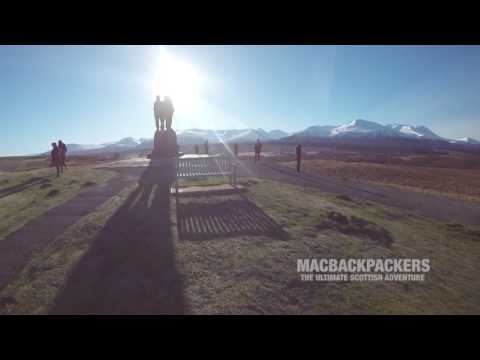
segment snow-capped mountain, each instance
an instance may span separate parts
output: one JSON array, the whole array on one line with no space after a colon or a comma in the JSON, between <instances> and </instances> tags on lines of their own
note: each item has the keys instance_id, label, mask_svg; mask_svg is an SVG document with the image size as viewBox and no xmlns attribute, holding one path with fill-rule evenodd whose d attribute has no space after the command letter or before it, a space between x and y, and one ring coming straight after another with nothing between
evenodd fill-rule
<instances>
[{"instance_id":1,"label":"snow-capped mountain","mask_svg":"<svg viewBox=\"0 0 480 360\"><path fill-rule=\"evenodd\" d=\"M177 132L177 140L180 145L190 145L197 144L202 145L206 139L210 143L218 143L222 142L227 143L236 143L255 142L258 138L262 141L276 140L290 135L282 130L275 130L267 131L259 128L257 129L240 129L220 130L198 129L192 129L182 130ZM143 138L137 140L131 137L127 137L115 142L111 142L95 145L67 144L69 154L108 152L116 152L130 150L145 150L153 148L153 139Z\"/></svg>"},{"instance_id":2,"label":"snow-capped mountain","mask_svg":"<svg viewBox=\"0 0 480 360\"><path fill-rule=\"evenodd\" d=\"M105 147L102 144L98 145L90 144L84 145L86 144L77 144L71 143L73 144L67 144L68 150L70 153L75 152L82 152L89 151Z\"/></svg>"},{"instance_id":3,"label":"snow-capped mountain","mask_svg":"<svg viewBox=\"0 0 480 360\"><path fill-rule=\"evenodd\" d=\"M240 142L238 143L247 142L253 142L260 138L261 141L276 140L288 136L288 133L281 130L275 130L267 131L259 128L257 129L239 129L221 130L189 129L177 132L178 143L183 144L200 144L207 140L211 143L228 142L226 143Z\"/></svg>"},{"instance_id":4,"label":"snow-capped mountain","mask_svg":"<svg viewBox=\"0 0 480 360\"><path fill-rule=\"evenodd\" d=\"M140 142L131 137L126 137L116 142L103 144L104 149L105 148L111 149L113 150L117 148L134 148L140 144Z\"/></svg>"},{"instance_id":5,"label":"snow-capped mountain","mask_svg":"<svg viewBox=\"0 0 480 360\"><path fill-rule=\"evenodd\" d=\"M374 122L361 119L357 119L352 121L349 123L341 125L332 129L331 136L338 137L368 137L385 136L389 136L393 135L391 128Z\"/></svg>"},{"instance_id":6,"label":"snow-capped mountain","mask_svg":"<svg viewBox=\"0 0 480 360\"><path fill-rule=\"evenodd\" d=\"M364 139L383 138L388 140L392 138L441 140L455 144L466 144L479 145L480 142L472 138L452 139L443 138L424 126L415 126L404 124L390 124L384 125L374 122L361 119L357 119L345 124L337 126L332 125L312 126L302 131L290 134L281 130L275 130L267 131L260 128L218 130L202 129L189 129L177 131L177 140L180 145L202 145L207 139L209 143L251 143L259 139L263 142L276 140L285 141L311 141L317 139L352 139L356 141ZM153 139L144 138L138 139L127 137L118 141L96 145L67 144L69 154L109 152L118 152L130 150L137 150L141 151L153 149Z\"/></svg>"},{"instance_id":7,"label":"snow-capped mountain","mask_svg":"<svg viewBox=\"0 0 480 360\"><path fill-rule=\"evenodd\" d=\"M463 137L465 138L455 139L450 140L451 143L458 143L463 144L461 143L472 144L480 144L480 141L477 140L469 137Z\"/></svg>"},{"instance_id":8,"label":"snow-capped mountain","mask_svg":"<svg viewBox=\"0 0 480 360\"><path fill-rule=\"evenodd\" d=\"M272 139L279 139L285 137L289 135L290 134L286 132L281 130L272 130L268 132L269 137Z\"/></svg>"},{"instance_id":9,"label":"snow-capped mountain","mask_svg":"<svg viewBox=\"0 0 480 360\"><path fill-rule=\"evenodd\" d=\"M436 139L440 140L444 139L431 131L431 130L424 126L414 126L402 124L390 124L384 125L374 122L361 119L357 119L345 124L338 126L332 126L328 125L322 126L312 126L300 132L295 133L292 137L299 138L306 137L310 138L314 137L337 138L361 138L384 137L398 137L424 139Z\"/></svg>"},{"instance_id":10,"label":"snow-capped mountain","mask_svg":"<svg viewBox=\"0 0 480 360\"><path fill-rule=\"evenodd\" d=\"M431 139L436 139L440 140L444 139L431 131L431 130L424 126L414 126L402 124L389 124L385 125L393 130L393 131L398 132L403 136L416 138Z\"/></svg>"},{"instance_id":11,"label":"snow-capped mountain","mask_svg":"<svg viewBox=\"0 0 480 360\"><path fill-rule=\"evenodd\" d=\"M140 142L131 137L127 137L118 141L115 145L130 146L137 146Z\"/></svg>"},{"instance_id":12,"label":"snow-capped mountain","mask_svg":"<svg viewBox=\"0 0 480 360\"><path fill-rule=\"evenodd\" d=\"M295 135L305 136L312 137L326 137L331 136L331 133L335 126L331 126L327 125L325 126L312 126L307 128L301 132L294 134Z\"/></svg>"}]
</instances>

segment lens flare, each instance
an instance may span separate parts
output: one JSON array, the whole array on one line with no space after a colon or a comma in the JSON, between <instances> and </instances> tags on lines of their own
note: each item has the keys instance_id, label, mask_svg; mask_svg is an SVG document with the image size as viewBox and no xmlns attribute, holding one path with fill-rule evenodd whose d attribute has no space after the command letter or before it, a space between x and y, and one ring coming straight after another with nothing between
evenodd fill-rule
<instances>
[{"instance_id":1,"label":"lens flare","mask_svg":"<svg viewBox=\"0 0 480 360\"><path fill-rule=\"evenodd\" d=\"M155 72L153 82L153 96L170 96L174 104L176 111L186 113L194 111L199 105L201 100L200 95L200 90L203 80L199 73L188 61L177 58L161 47L158 61L155 67Z\"/></svg>"}]
</instances>

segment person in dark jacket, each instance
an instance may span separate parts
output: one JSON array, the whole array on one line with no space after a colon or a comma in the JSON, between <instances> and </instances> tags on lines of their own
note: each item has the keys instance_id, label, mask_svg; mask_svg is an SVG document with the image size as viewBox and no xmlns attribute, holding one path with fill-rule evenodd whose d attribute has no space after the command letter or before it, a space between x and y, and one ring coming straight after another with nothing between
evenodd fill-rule
<instances>
[{"instance_id":1,"label":"person in dark jacket","mask_svg":"<svg viewBox=\"0 0 480 360\"><path fill-rule=\"evenodd\" d=\"M60 155L59 150L56 143L54 142L50 145L52 145L51 158L51 166L55 166L57 171L57 177L61 176L60 175Z\"/></svg>"},{"instance_id":2,"label":"person in dark jacket","mask_svg":"<svg viewBox=\"0 0 480 360\"><path fill-rule=\"evenodd\" d=\"M208 139L204 142L204 146L205 154L207 154L208 156L209 152L209 146Z\"/></svg>"},{"instance_id":3,"label":"person in dark jacket","mask_svg":"<svg viewBox=\"0 0 480 360\"><path fill-rule=\"evenodd\" d=\"M296 154L297 168L297 172L300 172L300 168L302 155L302 146L300 145L299 144L296 148Z\"/></svg>"},{"instance_id":4,"label":"person in dark jacket","mask_svg":"<svg viewBox=\"0 0 480 360\"><path fill-rule=\"evenodd\" d=\"M235 158L238 158L238 145L236 142L234 145L234 152Z\"/></svg>"},{"instance_id":5,"label":"person in dark jacket","mask_svg":"<svg viewBox=\"0 0 480 360\"><path fill-rule=\"evenodd\" d=\"M260 160L260 156L261 150L262 145L259 139L257 139L257 143L256 141L254 148L255 152L255 162Z\"/></svg>"},{"instance_id":6,"label":"person in dark jacket","mask_svg":"<svg viewBox=\"0 0 480 360\"><path fill-rule=\"evenodd\" d=\"M59 155L59 159L60 171L63 172L63 168L64 166L67 170L68 168L66 164L66 160L67 146L61 141L63 140L59 140L58 143Z\"/></svg>"}]
</instances>

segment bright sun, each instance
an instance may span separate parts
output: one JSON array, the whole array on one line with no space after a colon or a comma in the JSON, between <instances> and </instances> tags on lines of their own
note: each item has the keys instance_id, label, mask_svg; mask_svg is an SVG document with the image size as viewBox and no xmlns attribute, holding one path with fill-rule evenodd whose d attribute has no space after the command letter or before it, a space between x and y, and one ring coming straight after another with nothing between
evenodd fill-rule
<instances>
[{"instance_id":1,"label":"bright sun","mask_svg":"<svg viewBox=\"0 0 480 360\"><path fill-rule=\"evenodd\" d=\"M192 65L186 61L176 58L163 49L161 49L159 60L155 67L155 71L153 85L153 95L162 97L166 96L170 96L176 110L187 111L194 109L198 106L200 99L200 89L202 82L202 78Z\"/></svg>"}]
</instances>

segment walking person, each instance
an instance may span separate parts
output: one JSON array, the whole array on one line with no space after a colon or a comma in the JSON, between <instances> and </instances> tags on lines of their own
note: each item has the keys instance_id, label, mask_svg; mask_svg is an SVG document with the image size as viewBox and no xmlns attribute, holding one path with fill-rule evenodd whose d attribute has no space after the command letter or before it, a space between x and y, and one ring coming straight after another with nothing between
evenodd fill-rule
<instances>
[{"instance_id":1,"label":"walking person","mask_svg":"<svg viewBox=\"0 0 480 360\"><path fill-rule=\"evenodd\" d=\"M259 161L260 160L260 156L261 150L262 145L259 139L257 139L257 140L254 147L255 153L255 162Z\"/></svg>"},{"instance_id":2,"label":"walking person","mask_svg":"<svg viewBox=\"0 0 480 360\"><path fill-rule=\"evenodd\" d=\"M174 111L174 107L170 97L169 96L165 96L163 104L163 114L166 121L166 126L167 130L171 130L172 120ZM163 130L163 126L162 124L162 128Z\"/></svg>"},{"instance_id":3,"label":"walking person","mask_svg":"<svg viewBox=\"0 0 480 360\"><path fill-rule=\"evenodd\" d=\"M60 168L60 171L63 172L63 168L68 169L67 165L66 164L66 159L67 147L63 142L62 140L59 140L58 143Z\"/></svg>"},{"instance_id":4,"label":"walking person","mask_svg":"<svg viewBox=\"0 0 480 360\"><path fill-rule=\"evenodd\" d=\"M57 177L61 176L60 175L60 156L58 147L56 143L54 142L50 145L52 145L51 158L51 166L55 166L56 168L57 173Z\"/></svg>"},{"instance_id":5,"label":"walking person","mask_svg":"<svg viewBox=\"0 0 480 360\"><path fill-rule=\"evenodd\" d=\"M302 155L302 147L301 145L297 145L296 150L296 154L297 168L297 172L300 172L300 168Z\"/></svg>"},{"instance_id":6,"label":"walking person","mask_svg":"<svg viewBox=\"0 0 480 360\"><path fill-rule=\"evenodd\" d=\"M204 142L204 146L205 154L207 154L208 156L209 152L209 146L208 139Z\"/></svg>"}]
</instances>

